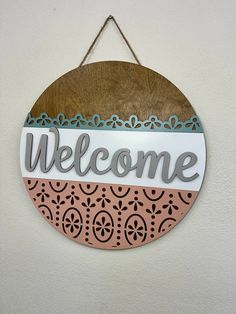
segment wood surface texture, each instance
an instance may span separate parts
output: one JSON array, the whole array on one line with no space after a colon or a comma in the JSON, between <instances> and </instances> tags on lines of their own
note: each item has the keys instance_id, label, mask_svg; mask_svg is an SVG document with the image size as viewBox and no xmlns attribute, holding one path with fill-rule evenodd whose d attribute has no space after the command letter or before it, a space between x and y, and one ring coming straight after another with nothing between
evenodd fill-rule
<instances>
[{"instance_id":1,"label":"wood surface texture","mask_svg":"<svg viewBox=\"0 0 236 314\"><path fill-rule=\"evenodd\" d=\"M118 61L105 61L103 62L91 63L75 69L67 73L58 79L47 88L35 103L30 113L36 118L44 111L53 118L62 111L68 119L77 114L81 114L88 119L95 114L100 114L102 119L106 119L110 118L111 114L116 114L122 119L127 119L134 113L141 121L145 120L151 115L157 115L160 120L167 120L170 115L176 114L180 120L187 120L195 113L190 103L177 87L168 80L159 74L149 69L139 65L131 63Z\"/></svg>"}]
</instances>

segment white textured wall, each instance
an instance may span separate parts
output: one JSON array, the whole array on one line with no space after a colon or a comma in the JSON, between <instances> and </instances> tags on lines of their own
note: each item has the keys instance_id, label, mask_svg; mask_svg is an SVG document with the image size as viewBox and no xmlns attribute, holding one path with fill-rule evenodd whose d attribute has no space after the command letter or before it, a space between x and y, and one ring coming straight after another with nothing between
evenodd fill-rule
<instances>
[{"instance_id":1,"label":"white textured wall","mask_svg":"<svg viewBox=\"0 0 236 314\"><path fill-rule=\"evenodd\" d=\"M21 314L48 313L72 314L77 313L187 313L236 313L235 289L236 257L235 241L236 209L235 185L236 167L236 106L235 99L236 51L235 38L236 2L228 0L179 0L142 0L63 0L21 0L1 0L1 100L1 193L1 232L0 236L1 250L1 313ZM204 124L208 147L208 165L204 184L198 199L190 213L175 229L158 241L137 249L115 252L92 249L75 243L62 236L41 218L31 203L22 183L19 165L19 138L24 118L37 98L49 84L61 75L78 65L105 18L108 14L114 14L141 60L142 64L159 72L176 84L192 103ZM114 27L110 25L89 61L114 59L133 61L131 56Z\"/></svg>"}]
</instances>

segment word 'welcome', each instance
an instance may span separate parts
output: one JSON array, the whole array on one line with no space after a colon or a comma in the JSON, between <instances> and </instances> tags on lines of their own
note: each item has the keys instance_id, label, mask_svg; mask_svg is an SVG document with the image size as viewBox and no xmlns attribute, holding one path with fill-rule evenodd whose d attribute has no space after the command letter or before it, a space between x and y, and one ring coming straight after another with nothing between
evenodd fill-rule
<instances>
[{"instance_id":1,"label":"word 'welcome'","mask_svg":"<svg viewBox=\"0 0 236 314\"><path fill-rule=\"evenodd\" d=\"M83 171L81 168L81 162L82 158L88 158L84 156L89 148L90 141L90 137L86 132L80 135L76 143L73 162L67 167L63 167L63 162L67 160L73 155L73 149L69 146L60 146L60 135L58 129L52 126L49 131L54 133L55 137L53 154L51 159L47 166L48 135L44 134L41 136L33 163L32 160L33 138L33 133L27 133L26 142L25 167L30 172L34 171L39 162L41 172L46 173L55 165L58 171L65 173L69 171L73 168L79 176L85 176L89 171L93 171L96 175L103 175L111 171L115 175L118 177L124 177L131 171L135 171L136 177L141 178L146 164L149 160L148 177L154 179L160 159L163 161L161 175L163 182L170 183L177 177L182 181L187 182L195 180L199 176L198 172L188 177L184 175L184 170L188 169L195 165L197 161L197 156L192 152L184 152L177 158L173 172L169 175L169 171L171 156L169 152L163 151L157 154L156 152L151 150L147 152L137 151L137 159L135 163L133 163L129 149L125 148L118 149L113 155L109 166L104 169L98 169L97 163L98 159L102 160L106 160L110 158L110 155L108 149L101 147L94 150L91 155L87 166Z\"/></svg>"}]
</instances>

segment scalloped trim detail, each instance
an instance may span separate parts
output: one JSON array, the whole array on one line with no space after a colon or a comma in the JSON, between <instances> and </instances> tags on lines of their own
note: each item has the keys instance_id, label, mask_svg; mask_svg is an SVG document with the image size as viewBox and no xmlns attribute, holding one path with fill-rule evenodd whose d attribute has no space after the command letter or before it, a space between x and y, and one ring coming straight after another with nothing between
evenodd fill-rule
<instances>
[{"instance_id":1,"label":"scalloped trim detail","mask_svg":"<svg viewBox=\"0 0 236 314\"><path fill-rule=\"evenodd\" d=\"M88 119L84 118L80 113L69 119L67 119L63 113L59 113L55 118L51 118L47 113L43 112L38 117L34 118L30 113L28 114L24 124L25 127L43 127L47 128L51 127L64 128L73 128L102 130L135 131L158 132L171 132L204 133L199 119L196 115L192 116L189 120L180 122L177 115L171 115L167 121L163 121L159 120L157 116L151 115L147 120L143 121L139 120L136 115L131 115L129 119L125 121L119 118L117 115L113 114L110 118L106 120L102 120L99 114L95 114L92 118Z\"/></svg>"}]
</instances>

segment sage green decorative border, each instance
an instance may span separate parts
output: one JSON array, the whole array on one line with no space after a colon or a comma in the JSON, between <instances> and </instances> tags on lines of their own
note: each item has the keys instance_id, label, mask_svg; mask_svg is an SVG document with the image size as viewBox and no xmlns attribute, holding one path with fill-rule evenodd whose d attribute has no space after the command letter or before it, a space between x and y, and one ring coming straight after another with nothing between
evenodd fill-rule
<instances>
[{"instance_id":1,"label":"sage green decorative border","mask_svg":"<svg viewBox=\"0 0 236 314\"><path fill-rule=\"evenodd\" d=\"M84 129L107 130L130 131L140 131L163 132L179 132L198 133L202 133L203 131L199 118L195 115L186 121L179 121L178 116L172 114L167 121L163 121L159 120L157 116L153 115L143 122L139 120L136 115L131 115L129 119L126 121L121 120L118 116L113 114L110 118L106 120L102 120L99 114L95 114L92 118L88 119L84 118L80 113L69 119L67 119L63 113L59 113L55 118L51 118L48 114L44 112L39 116L35 118L29 113L24 124L25 127L41 127L50 128L48 127L67 128L72 129L77 128Z\"/></svg>"}]
</instances>

